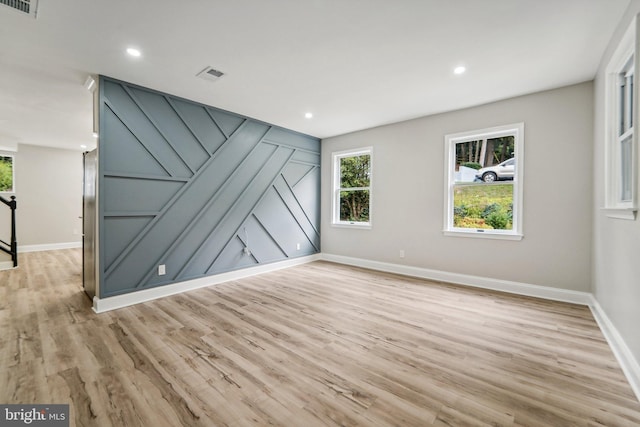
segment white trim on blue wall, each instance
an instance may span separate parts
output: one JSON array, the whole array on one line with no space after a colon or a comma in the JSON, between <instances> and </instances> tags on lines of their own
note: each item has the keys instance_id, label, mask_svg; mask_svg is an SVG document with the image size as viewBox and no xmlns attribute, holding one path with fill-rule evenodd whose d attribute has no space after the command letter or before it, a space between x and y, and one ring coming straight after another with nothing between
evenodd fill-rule
<instances>
[{"instance_id":1,"label":"white trim on blue wall","mask_svg":"<svg viewBox=\"0 0 640 427\"><path fill-rule=\"evenodd\" d=\"M96 313L100 313L133 305L197 289L261 274L315 261L320 259L320 254L316 254L308 256L301 257L279 262L251 267L196 279L151 288L143 290L105 298L98 298L96 295L93 300L93 309Z\"/></svg>"}]
</instances>

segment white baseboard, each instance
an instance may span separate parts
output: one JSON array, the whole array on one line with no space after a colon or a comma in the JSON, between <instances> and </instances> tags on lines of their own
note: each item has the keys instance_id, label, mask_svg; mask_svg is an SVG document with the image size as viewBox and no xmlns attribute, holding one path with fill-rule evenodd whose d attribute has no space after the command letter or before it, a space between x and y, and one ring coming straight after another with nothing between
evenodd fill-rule
<instances>
[{"instance_id":1,"label":"white baseboard","mask_svg":"<svg viewBox=\"0 0 640 427\"><path fill-rule=\"evenodd\" d=\"M323 260L381 271L432 280L469 286L506 292L510 293L584 305L589 305L592 300L591 293L542 286L503 280L428 269L417 267L388 263L322 253Z\"/></svg>"},{"instance_id":2,"label":"white baseboard","mask_svg":"<svg viewBox=\"0 0 640 427\"><path fill-rule=\"evenodd\" d=\"M614 354L619 363L637 398L640 402L640 364L626 344L624 340L617 330L596 299L592 296L590 307L594 317Z\"/></svg>"},{"instance_id":3,"label":"white baseboard","mask_svg":"<svg viewBox=\"0 0 640 427\"><path fill-rule=\"evenodd\" d=\"M96 295L93 300L93 309L96 313L100 313L176 294L222 283L295 266L315 261L321 259L320 253L314 255L296 258L290 260L257 266L215 275L157 287L115 296L104 298L98 298Z\"/></svg>"},{"instance_id":4,"label":"white baseboard","mask_svg":"<svg viewBox=\"0 0 640 427\"><path fill-rule=\"evenodd\" d=\"M64 243L45 244L33 245L28 245L18 246L18 254L22 253L55 250L65 249L78 248L82 247L82 242L68 242ZM0 271L9 269L13 268L13 261L2 261L0 264Z\"/></svg>"},{"instance_id":5,"label":"white baseboard","mask_svg":"<svg viewBox=\"0 0 640 427\"><path fill-rule=\"evenodd\" d=\"M327 261L426 279L475 287L540 298L589 306L595 319L620 365L639 401L640 401L640 365L617 330L593 295L589 293L516 282L415 267L323 253L244 269L158 287L106 298L94 297L93 308L96 313L100 313L196 289L307 263L322 259ZM82 247L81 241L59 244L35 245L20 247L18 252L29 252ZM0 262L0 269L12 268L12 262Z\"/></svg>"},{"instance_id":6,"label":"white baseboard","mask_svg":"<svg viewBox=\"0 0 640 427\"><path fill-rule=\"evenodd\" d=\"M322 253L322 259L327 261L409 276L494 290L546 299L572 303L589 306L596 321L614 354L639 402L640 400L640 365L611 321L591 293L567 290L523 283L481 277L401 265Z\"/></svg>"},{"instance_id":7,"label":"white baseboard","mask_svg":"<svg viewBox=\"0 0 640 427\"><path fill-rule=\"evenodd\" d=\"M35 252L44 251L65 249L78 248L82 247L82 242L76 242L56 243L48 244L28 245L18 246L18 253Z\"/></svg>"},{"instance_id":8,"label":"white baseboard","mask_svg":"<svg viewBox=\"0 0 640 427\"><path fill-rule=\"evenodd\" d=\"M13 262L11 261L3 261L1 262L0 263L0 271L14 268L13 266Z\"/></svg>"}]
</instances>

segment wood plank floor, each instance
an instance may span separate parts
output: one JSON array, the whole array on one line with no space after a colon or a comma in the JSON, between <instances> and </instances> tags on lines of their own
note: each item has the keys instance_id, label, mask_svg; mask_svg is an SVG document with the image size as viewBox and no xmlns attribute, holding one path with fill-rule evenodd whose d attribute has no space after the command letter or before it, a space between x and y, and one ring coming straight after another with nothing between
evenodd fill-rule
<instances>
[{"instance_id":1,"label":"wood plank floor","mask_svg":"<svg viewBox=\"0 0 640 427\"><path fill-rule=\"evenodd\" d=\"M71 403L71 425L80 426L468 426L640 426L640 407L587 307L447 285L320 262L203 289L99 315L94 314L81 288L80 250L64 250L22 254L20 268L0 273L0 403Z\"/></svg>"}]
</instances>

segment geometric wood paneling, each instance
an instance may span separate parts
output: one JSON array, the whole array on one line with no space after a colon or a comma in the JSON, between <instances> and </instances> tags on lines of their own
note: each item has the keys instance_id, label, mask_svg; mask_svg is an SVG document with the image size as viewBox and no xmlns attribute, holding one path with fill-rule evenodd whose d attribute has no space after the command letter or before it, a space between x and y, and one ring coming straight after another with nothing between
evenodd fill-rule
<instances>
[{"instance_id":1,"label":"geometric wood paneling","mask_svg":"<svg viewBox=\"0 0 640 427\"><path fill-rule=\"evenodd\" d=\"M100 93L100 137L99 141L101 274L100 297L106 297L271 262L318 253L320 249L320 143L318 139L210 107L101 76ZM156 273L160 264L166 265L166 275L160 276Z\"/></svg>"}]
</instances>

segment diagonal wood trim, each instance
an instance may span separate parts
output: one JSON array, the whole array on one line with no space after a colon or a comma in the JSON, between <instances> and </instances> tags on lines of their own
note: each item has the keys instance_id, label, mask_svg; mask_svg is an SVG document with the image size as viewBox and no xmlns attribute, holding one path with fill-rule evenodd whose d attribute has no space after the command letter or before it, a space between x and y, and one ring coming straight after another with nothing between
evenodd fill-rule
<instances>
[{"instance_id":1,"label":"diagonal wood trim","mask_svg":"<svg viewBox=\"0 0 640 427\"><path fill-rule=\"evenodd\" d=\"M152 267L152 262L160 257L168 246L176 239L180 237L180 225L190 221L192 216L196 215L209 198L210 191L214 191L211 186L211 179L215 180L217 186L225 183L220 174L221 170L227 172L236 168L250 151L256 146L269 131L269 127L263 123L248 121L240 134L234 133L233 137L234 143L229 149L219 153L224 162L216 168L214 164L208 164L198 170L197 174L186 187L184 198L185 203L176 204L154 219L154 227L150 229L141 241L134 256L123 259L117 269L110 271L107 284L109 288L101 296L107 296L151 286L163 286L173 280L168 277L155 276L147 283L143 283L142 279L147 271ZM179 260L168 270L172 272L176 271L188 260L183 256L188 252L182 251L171 256ZM212 240L217 245L227 241L223 240ZM203 265L197 267L205 269Z\"/></svg>"},{"instance_id":2,"label":"diagonal wood trim","mask_svg":"<svg viewBox=\"0 0 640 427\"><path fill-rule=\"evenodd\" d=\"M303 148L299 146L294 145L281 142L271 139L267 138L264 142L269 143L280 146L296 150L297 152L301 152L311 154L318 156L321 154L319 151ZM293 160L291 162L297 162L306 164L315 165L316 164Z\"/></svg>"},{"instance_id":3,"label":"diagonal wood trim","mask_svg":"<svg viewBox=\"0 0 640 427\"><path fill-rule=\"evenodd\" d=\"M318 163L316 161L316 163L305 161L300 160L292 159L291 163L294 164L299 164L307 166L316 167L318 167Z\"/></svg>"},{"instance_id":4,"label":"diagonal wood trim","mask_svg":"<svg viewBox=\"0 0 640 427\"><path fill-rule=\"evenodd\" d=\"M136 237L133 241L129 243L119 256L115 259L109 267L104 273L104 277L108 277L139 243L161 218L176 202L188 188L186 184L174 195L164 207L159 215L152 220ZM217 150L205 163L190 179L190 181L197 179L200 174L206 169L207 165L215 160L220 150ZM227 146L233 143L234 137L240 134L248 122L246 120L236 131L221 147Z\"/></svg>"},{"instance_id":5,"label":"diagonal wood trim","mask_svg":"<svg viewBox=\"0 0 640 427\"><path fill-rule=\"evenodd\" d=\"M178 177L162 176L143 174L128 173L112 172L105 172L103 177L124 178L131 178L144 180L161 181L186 182L190 180L187 178Z\"/></svg>"},{"instance_id":6,"label":"diagonal wood trim","mask_svg":"<svg viewBox=\"0 0 640 427\"><path fill-rule=\"evenodd\" d=\"M117 217L121 218L128 217L154 217L160 214L160 211L138 211L134 212L130 211L106 211L104 214L105 217Z\"/></svg>"},{"instance_id":7,"label":"diagonal wood trim","mask_svg":"<svg viewBox=\"0 0 640 427\"><path fill-rule=\"evenodd\" d=\"M318 225L306 225L309 219L319 222L320 194L320 175L316 173L320 160L320 140L316 138L174 96L101 76L100 106L101 152L99 170L99 231L105 237L100 240L99 296L110 297L168 285L176 281L246 268L252 265L302 257L318 251ZM252 246L253 258L241 254L242 237L238 231L244 226L257 237ZM292 182L302 182L293 195L290 183L274 180L283 175ZM304 235L286 209L295 212L305 229ZM285 206L271 186L275 182L290 206ZM265 215L265 222L252 219L258 214ZM164 265L166 273L160 274L159 265ZM265 225L274 229L265 234ZM156 158L166 162L158 166ZM167 172L168 178L157 178ZM309 236L316 244L308 244Z\"/></svg>"},{"instance_id":8,"label":"diagonal wood trim","mask_svg":"<svg viewBox=\"0 0 640 427\"><path fill-rule=\"evenodd\" d=\"M193 130L179 110L174 104L170 97L166 95L162 96L170 106L176 115L194 138L205 152L211 156L211 154L197 135ZM226 134L224 138L227 138Z\"/></svg>"},{"instance_id":9,"label":"diagonal wood trim","mask_svg":"<svg viewBox=\"0 0 640 427\"><path fill-rule=\"evenodd\" d=\"M293 189L294 188L308 176L312 173L319 169L319 166L317 165L311 165L309 166L313 166L301 177L292 185L289 186ZM296 163L295 161L291 163Z\"/></svg>"},{"instance_id":10,"label":"diagonal wood trim","mask_svg":"<svg viewBox=\"0 0 640 427\"><path fill-rule=\"evenodd\" d=\"M136 134L132 130L130 125L123 115L119 113L117 108L106 98L103 101L105 106L107 107L129 132L135 140L139 142L140 144L158 164L169 176L173 176L165 162L162 161L157 154L154 154L154 150L151 149L145 142L138 138Z\"/></svg>"},{"instance_id":11,"label":"diagonal wood trim","mask_svg":"<svg viewBox=\"0 0 640 427\"><path fill-rule=\"evenodd\" d=\"M209 108L203 106L203 107L206 113L214 124L223 135L228 139L231 136L227 135L227 134L214 117Z\"/></svg>"},{"instance_id":12,"label":"diagonal wood trim","mask_svg":"<svg viewBox=\"0 0 640 427\"><path fill-rule=\"evenodd\" d=\"M300 202L292 187L288 182L286 178L282 175L283 182L285 183L286 187L295 201L298 207L303 214L308 223L313 229L317 237L320 237L320 234L317 228L313 223L307 214ZM302 178L308 176L309 172L307 172ZM303 179L301 178L298 182L299 182Z\"/></svg>"},{"instance_id":13,"label":"diagonal wood trim","mask_svg":"<svg viewBox=\"0 0 640 427\"><path fill-rule=\"evenodd\" d=\"M252 216L255 220L259 226L264 232L266 236L268 236L272 243L276 245L277 247L286 258L289 258L289 256L279 242L273 236L260 220L255 213L252 213Z\"/></svg>"},{"instance_id":14,"label":"diagonal wood trim","mask_svg":"<svg viewBox=\"0 0 640 427\"><path fill-rule=\"evenodd\" d=\"M254 212L256 208L262 201L265 197L268 191L264 191L261 195L253 204L247 215L242 219L241 224L233 233L232 235L237 235L240 229L246 221ZM291 159L295 155L295 150L291 152L288 158L276 174L274 174L274 177L266 187L268 188L272 186L275 181L280 175ZM207 270L207 274L211 274L213 266L217 258L224 250L224 247L223 249L210 264ZM225 249L228 244L225 245Z\"/></svg>"},{"instance_id":15,"label":"diagonal wood trim","mask_svg":"<svg viewBox=\"0 0 640 427\"><path fill-rule=\"evenodd\" d=\"M316 251L319 249L308 234L300 220L286 201L279 189L274 184L273 188L276 193L291 215L295 222L303 233L312 246L314 247ZM305 212L305 218L313 229L317 236L319 237L319 233L308 218ZM304 209L298 204L299 209L304 212ZM294 194L293 196L296 202L297 201ZM284 180L284 177L280 177ZM290 190L290 187L286 187Z\"/></svg>"},{"instance_id":16,"label":"diagonal wood trim","mask_svg":"<svg viewBox=\"0 0 640 427\"><path fill-rule=\"evenodd\" d=\"M164 258L171 254L180 243L182 239L198 222L208 210L217 200L219 196L228 186L232 177L238 174L241 167L247 160L251 154L259 147L260 143L259 141L253 148L248 156L243 159L238 167L235 168L231 175L226 178L224 182L211 197L200 212L193 219L181 233L181 238L177 240L167 249L163 255ZM188 262L176 273L175 277L181 277L184 271L190 266L190 262ZM221 221L228 216L230 211L237 202L237 198L234 203L226 209ZM152 267L141 283L142 284L147 282L154 270ZM201 247L205 244L206 240L194 251L194 255L197 255ZM264 162L263 168L275 154L275 150L268 159ZM257 172L247 186L251 185L254 181L259 172ZM155 263L157 264L161 262L162 258ZM208 233L211 234L215 229L215 228Z\"/></svg>"},{"instance_id":17,"label":"diagonal wood trim","mask_svg":"<svg viewBox=\"0 0 640 427\"><path fill-rule=\"evenodd\" d=\"M257 264L261 264L263 262L256 256L255 252L252 251L249 256L252 257ZM239 234L236 234L235 237L242 245L246 247L247 243L242 238ZM228 245L224 245L226 246L222 249L221 254L225 250ZM229 244L231 241L230 239Z\"/></svg>"},{"instance_id":18,"label":"diagonal wood trim","mask_svg":"<svg viewBox=\"0 0 640 427\"><path fill-rule=\"evenodd\" d=\"M261 196L258 200L254 202L252 207L248 210L248 214L240 221L240 225L230 234L233 236L238 234L240 229L254 210L260 202L264 196L265 192L263 192ZM274 175L274 178L270 181L273 182L286 166L295 153L293 150L286 159L282 163L282 165L279 169ZM228 242L221 250L212 260L206 271L207 274L211 274L213 266L220 255L224 250L228 244ZM274 157L277 152L282 150L279 146L273 154ZM260 170L261 171L266 167L267 163L266 162ZM252 183L253 183L258 174L252 179ZM266 188L270 187L266 184ZM238 200L236 200L235 205Z\"/></svg>"},{"instance_id":19,"label":"diagonal wood trim","mask_svg":"<svg viewBox=\"0 0 640 427\"><path fill-rule=\"evenodd\" d=\"M197 170L185 160L176 149L173 145L170 140L160 128L156 122L143 106L139 99L133 94L130 88L122 84L120 85L134 103L159 134L174 153L180 160L189 170L193 175ZM206 148L204 152L207 152Z\"/></svg>"}]
</instances>

